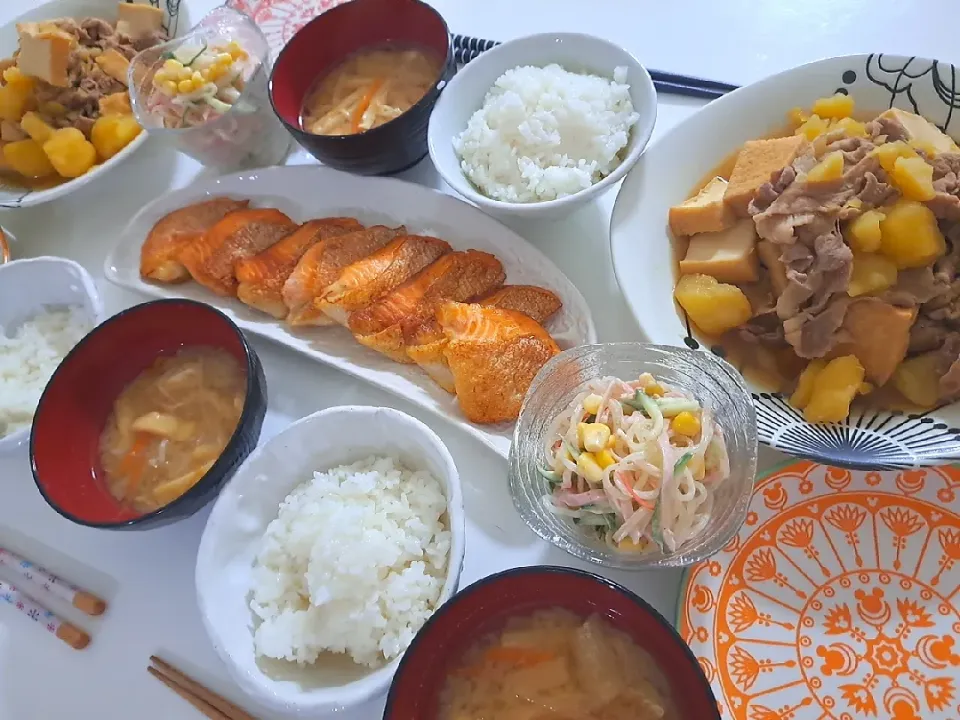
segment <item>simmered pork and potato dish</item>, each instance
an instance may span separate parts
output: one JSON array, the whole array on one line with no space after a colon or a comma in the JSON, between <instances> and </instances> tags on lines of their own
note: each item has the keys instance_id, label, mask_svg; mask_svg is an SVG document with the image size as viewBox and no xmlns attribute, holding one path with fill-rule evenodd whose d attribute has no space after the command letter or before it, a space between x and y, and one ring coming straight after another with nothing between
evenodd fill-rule
<instances>
[{"instance_id":1,"label":"simmered pork and potato dish","mask_svg":"<svg viewBox=\"0 0 960 720\"><path fill-rule=\"evenodd\" d=\"M669 223L676 240L680 273L674 296L695 327L717 345L756 382L787 394L809 422L835 422L845 419L858 396L882 408L934 407L960 398L960 185L960 147L925 117L893 108L865 121L855 118L853 97L838 95L816 101L810 112L791 110L788 129L779 136L749 141L686 201L670 209Z\"/></svg>"}]
</instances>

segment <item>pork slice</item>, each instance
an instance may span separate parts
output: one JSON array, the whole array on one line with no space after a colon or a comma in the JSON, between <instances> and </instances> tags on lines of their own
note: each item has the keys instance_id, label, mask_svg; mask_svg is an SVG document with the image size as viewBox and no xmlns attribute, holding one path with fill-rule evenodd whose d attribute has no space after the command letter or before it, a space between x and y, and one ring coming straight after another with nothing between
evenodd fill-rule
<instances>
[{"instance_id":1,"label":"pork slice","mask_svg":"<svg viewBox=\"0 0 960 720\"><path fill-rule=\"evenodd\" d=\"M816 315L804 311L784 321L785 338L792 345L797 356L803 358L822 358L837 345L848 340L848 334L841 327L851 299L846 296L833 299L822 312Z\"/></svg>"},{"instance_id":2,"label":"pork slice","mask_svg":"<svg viewBox=\"0 0 960 720\"><path fill-rule=\"evenodd\" d=\"M942 324L920 315L911 328L908 349L908 354L913 355L936 350L942 346L953 331Z\"/></svg>"},{"instance_id":3,"label":"pork slice","mask_svg":"<svg viewBox=\"0 0 960 720\"><path fill-rule=\"evenodd\" d=\"M948 194L957 195L959 185L957 173L950 171L933 180L934 191Z\"/></svg>"},{"instance_id":4,"label":"pork slice","mask_svg":"<svg viewBox=\"0 0 960 720\"><path fill-rule=\"evenodd\" d=\"M864 159L876 146L873 142L865 138L844 136L843 138L828 143L825 148L826 152L841 151L844 156L845 165L855 165Z\"/></svg>"},{"instance_id":5,"label":"pork slice","mask_svg":"<svg viewBox=\"0 0 960 720\"><path fill-rule=\"evenodd\" d=\"M875 144L879 144L884 141L891 141L904 140L908 139L908 133L902 124L894 118L890 117L878 117L866 124L866 130Z\"/></svg>"},{"instance_id":6,"label":"pork slice","mask_svg":"<svg viewBox=\"0 0 960 720\"><path fill-rule=\"evenodd\" d=\"M740 338L750 343L757 343L765 345L783 345L785 341L783 325L775 309L771 308L755 314L752 318L742 325L736 331Z\"/></svg>"},{"instance_id":7,"label":"pork slice","mask_svg":"<svg viewBox=\"0 0 960 720\"><path fill-rule=\"evenodd\" d=\"M926 303L949 290L949 283L937 277L931 267L923 267L900 270L897 276L897 281L894 286L885 292L882 299L891 304L900 307L916 307Z\"/></svg>"},{"instance_id":8,"label":"pork slice","mask_svg":"<svg viewBox=\"0 0 960 720\"><path fill-rule=\"evenodd\" d=\"M954 153L940 153L928 161L932 164L934 169L934 181L952 173L955 176L960 175L960 153L952 152Z\"/></svg>"},{"instance_id":9,"label":"pork slice","mask_svg":"<svg viewBox=\"0 0 960 720\"><path fill-rule=\"evenodd\" d=\"M861 200L862 206L877 207L881 206L892 200L899 194L896 188L889 184L880 181L874 173L867 171L863 176L863 188L857 193L857 197Z\"/></svg>"},{"instance_id":10,"label":"pork slice","mask_svg":"<svg viewBox=\"0 0 960 720\"><path fill-rule=\"evenodd\" d=\"M936 367L936 371L939 376L939 401L943 403L950 402L960 397L960 333L953 333L945 339L944 344L939 348Z\"/></svg>"},{"instance_id":11,"label":"pork slice","mask_svg":"<svg viewBox=\"0 0 960 720\"><path fill-rule=\"evenodd\" d=\"M954 279L943 293L939 294L927 302L923 307L923 314L933 320L947 323L952 326L960 328L960 280Z\"/></svg>"},{"instance_id":12,"label":"pork slice","mask_svg":"<svg viewBox=\"0 0 960 720\"><path fill-rule=\"evenodd\" d=\"M938 219L954 221L960 221L960 198L956 195L941 190L937 192L934 198L925 203Z\"/></svg>"}]
</instances>

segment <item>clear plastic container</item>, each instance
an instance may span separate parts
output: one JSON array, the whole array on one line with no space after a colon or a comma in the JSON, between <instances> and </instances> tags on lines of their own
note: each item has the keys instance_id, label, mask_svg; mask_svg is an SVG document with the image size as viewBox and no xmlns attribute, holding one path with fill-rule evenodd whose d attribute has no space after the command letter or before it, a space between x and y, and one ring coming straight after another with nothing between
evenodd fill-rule
<instances>
[{"instance_id":1,"label":"clear plastic container","mask_svg":"<svg viewBox=\"0 0 960 720\"><path fill-rule=\"evenodd\" d=\"M527 393L516 426L509 459L509 490L518 513L536 534L574 556L605 567L636 570L689 566L721 550L737 532L745 519L755 480L758 448L756 416L753 403L742 376L733 366L708 352L639 343L614 343L579 346L555 356L540 370ZM646 552L618 551L587 535L575 523L550 511L542 500L550 489L537 468L550 467L545 448L545 437L552 423L591 379L610 375L628 380L647 371L671 384L692 391L699 401L712 408L717 423L723 431L730 463L730 476L716 488L711 518L703 531L673 552L657 550Z\"/></svg>"},{"instance_id":2,"label":"clear plastic container","mask_svg":"<svg viewBox=\"0 0 960 720\"><path fill-rule=\"evenodd\" d=\"M292 139L273 111L269 98L268 86L271 64L269 44L260 29L245 15L226 7L220 7L209 14L187 34L141 52L131 62L128 79L133 110L138 121L150 135L159 137L206 166L224 172L281 164L290 150ZM163 98L154 84L154 76L168 59L181 48L225 46L232 41L237 42L249 56L244 62L243 87L239 96L228 110L203 121L189 123L182 127L171 127L169 116L161 112Z\"/></svg>"}]
</instances>

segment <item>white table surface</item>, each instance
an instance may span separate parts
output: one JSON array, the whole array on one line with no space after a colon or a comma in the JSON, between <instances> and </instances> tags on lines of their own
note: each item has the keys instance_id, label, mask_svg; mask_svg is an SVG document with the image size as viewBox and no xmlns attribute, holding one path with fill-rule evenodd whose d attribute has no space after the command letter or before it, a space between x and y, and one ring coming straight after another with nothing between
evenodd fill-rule
<instances>
[{"instance_id":1,"label":"white table surface","mask_svg":"<svg viewBox=\"0 0 960 720\"><path fill-rule=\"evenodd\" d=\"M78 527L57 515L41 498L31 478L26 447L0 459L0 541L81 582L110 601L109 612L97 622L63 612L92 631L94 643L80 654L39 629L9 607L0 607L0 720L200 718L194 710L144 671L149 655L162 654L214 690L241 701L205 636L194 601L194 560L207 511L167 528L143 532L114 533ZM955 0L783 0L774 2L685 0L592 0L588 3L571 0L430 0L445 15L452 31L497 40L550 30L588 32L619 42L650 67L742 83L824 56L874 51L927 56L958 62ZM579 563L534 536L514 512L506 486L506 463L476 441L433 416L382 391L259 340L253 341L266 369L271 401L262 436L266 439L292 420L321 408L341 404L389 405L418 417L437 431L452 452L463 477L467 520L467 550L462 585L511 566ZM108 311L115 312L145 299L104 282L101 264L118 231L143 204L170 189L187 184L200 170L196 163L150 143L111 174L65 198L38 207L0 212L0 221L18 236L14 256L62 255L83 263L97 279ZM601 341L640 339L640 333L619 293L610 262L608 228L615 190L561 223L516 223L513 228L548 254L581 290L592 308ZM674 618L681 572L607 573L640 594L669 618ZM654 140L701 106L699 102L667 97L662 100ZM1 0L0 25L37 4L40 0ZM433 187L444 188L427 159L404 177ZM369 720L380 717L382 700L338 717ZM183 0L194 20L215 4L209 0ZM761 467L769 467L785 458L762 450ZM300 152L292 162L313 162Z\"/></svg>"}]
</instances>

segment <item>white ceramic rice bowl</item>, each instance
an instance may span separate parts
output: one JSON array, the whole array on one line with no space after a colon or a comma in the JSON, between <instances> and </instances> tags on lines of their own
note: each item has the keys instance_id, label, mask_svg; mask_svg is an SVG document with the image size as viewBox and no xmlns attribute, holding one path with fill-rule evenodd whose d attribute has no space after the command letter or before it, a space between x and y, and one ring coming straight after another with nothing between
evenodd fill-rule
<instances>
[{"instance_id":1,"label":"white ceramic rice bowl","mask_svg":"<svg viewBox=\"0 0 960 720\"><path fill-rule=\"evenodd\" d=\"M13 329L37 314L52 307L72 305L79 306L93 328L105 318L103 305L94 281L87 271L76 262L61 257L43 257L16 260L0 265L0 326L6 330ZM0 438L0 454L17 448L29 438L31 428L27 427Z\"/></svg>"},{"instance_id":2,"label":"white ceramic rice bowl","mask_svg":"<svg viewBox=\"0 0 960 720\"><path fill-rule=\"evenodd\" d=\"M451 545L446 578L438 605L448 600L457 589L464 555L464 518L459 476L451 455L437 435L420 421L391 408L344 406L319 411L292 424L252 453L221 493L214 506L201 539L196 569L196 584L201 617L212 644L241 690L265 709L284 717L303 717L352 707L386 693L402 654L383 667L348 681L334 668L283 663L283 680L268 676L255 661L253 634L255 618L249 606L253 563L257 546L269 523L277 517L279 504L294 488L312 477L312 473L375 455L395 455L409 469L430 471L442 484L447 501Z\"/></svg>"},{"instance_id":3,"label":"white ceramic rice bowl","mask_svg":"<svg viewBox=\"0 0 960 720\"><path fill-rule=\"evenodd\" d=\"M504 43L483 53L459 70L443 91L431 115L428 131L428 146L431 159L444 181L463 197L477 205L485 212L499 218L545 219L561 217L600 194L624 177L641 156L653 132L657 110L656 92L649 74L636 58L624 49L608 41L588 35L575 33L549 33L529 36ZM570 72L588 72L612 79L616 67L626 67L631 100L639 119L630 131L629 142L622 152L622 161L609 175L590 187L563 198L535 203L513 203L495 200L480 193L464 174L453 146L453 139L465 129L470 118L483 104L485 96L496 80L507 70L524 65L543 67L555 62Z\"/></svg>"}]
</instances>

